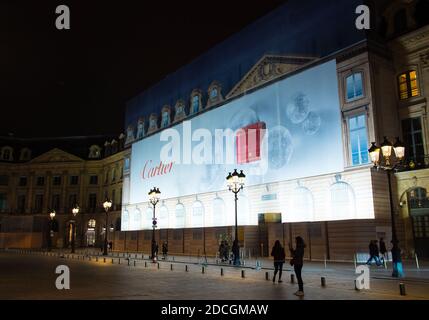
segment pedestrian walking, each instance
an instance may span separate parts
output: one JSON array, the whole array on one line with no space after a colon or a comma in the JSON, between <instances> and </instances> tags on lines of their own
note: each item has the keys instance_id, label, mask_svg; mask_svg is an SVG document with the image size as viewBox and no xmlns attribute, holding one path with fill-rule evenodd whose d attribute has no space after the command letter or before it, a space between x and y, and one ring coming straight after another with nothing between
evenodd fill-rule
<instances>
[{"instance_id":1,"label":"pedestrian walking","mask_svg":"<svg viewBox=\"0 0 429 320\"><path fill-rule=\"evenodd\" d=\"M398 241L392 241L394 240L391 241L392 245L392 250L391 248L392 256L393 270L392 277L402 278L404 276L402 262L401 254L401 250L399 247Z\"/></svg>"},{"instance_id":2,"label":"pedestrian walking","mask_svg":"<svg viewBox=\"0 0 429 320\"><path fill-rule=\"evenodd\" d=\"M168 243L165 241L164 241L162 246L163 260L166 260L167 259L168 249Z\"/></svg>"},{"instance_id":3,"label":"pedestrian walking","mask_svg":"<svg viewBox=\"0 0 429 320\"><path fill-rule=\"evenodd\" d=\"M221 258L221 262L224 262L225 260L225 245L224 241L220 241L222 242L220 243L218 251L219 251L219 257Z\"/></svg>"},{"instance_id":4,"label":"pedestrian walking","mask_svg":"<svg viewBox=\"0 0 429 320\"><path fill-rule=\"evenodd\" d=\"M295 249L291 246L291 244L289 249L291 253L292 257L292 259L290 263L294 268L295 273L298 281L299 290L295 293L295 295L300 296L304 296L304 292L302 276L303 260L304 254L304 250L306 246L302 237L298 236L295 239Z\"/></svg>"},{"instance_id":5,"label":"pedestrian walking","mask_svg":"<svg viewBox=\"0 0 429 320\"><path fill-rule=\"evenodd\" d=\"M233 257L233 264L235 265L239 265L239 253L240 255L238 241L236 238L233 243L232 249Z\"/></svg>"},{"instance_id":6,"label":"pedestrian walking","mask_svg":"<svg viewBox=\"0 0 429 320\"><path fill-rule=\"evenodd\" d=\"M273 279L273 284L275 281L277 273L279 274L278 281L278 283L282 283L282 268L285 261L285 251L283 247L281 245L279 240L276 240L271 252L271 256L273 256L274 260L274 270L275 268Z\"/></svg>"},{"instance_id":7,"label":"pedestrian walking","mask_svg":"<svg viewBox=\"0 0 429 320\"><path fill-rule=\"evenodd\" d=\"M385 260L389 259L388 258L386 245L383 238L380 238L379 245L380 252L382 260L383 260L382 262L384 265Z\"/></svg>"},{"instance_id":8,"label":"pedestrian walking","mask_svg":"<svg viewBox=\"0 0 429 320\"><path fill-rule=\"evenodd\" d=\"M375 260L377 266L380 266L381 264L379 257L379 251L377 243L377 240L371 240L369 246L369 254L370 256L366 264L369 265L373 264L372 263L372 260Z\"/></svg>"}]
</instances>

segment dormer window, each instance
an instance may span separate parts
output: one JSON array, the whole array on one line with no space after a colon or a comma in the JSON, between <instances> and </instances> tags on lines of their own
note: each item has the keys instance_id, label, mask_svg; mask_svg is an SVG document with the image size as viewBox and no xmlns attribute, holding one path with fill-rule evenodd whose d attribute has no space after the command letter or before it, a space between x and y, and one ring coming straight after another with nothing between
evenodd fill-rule
<instances>
[{"instance_id":1,"label":"dormer window","mask_svg":"<svg viewBox=\"0 0 429 320\"><path fill-rule=\"evenodd\" d=\"M31 158L31 150L27 148L23 148L22 150L21 148L20 157L20 161L29 161Z\"/></svg>"},{"instance_id":2,"label":"dormer window","mask_svg":"<svg viewBox=\"0 0 429 320\"><path fill-rule=\"evenodd\" d=\"M7 146L6 146L1 149L1 160L8 161L13 161L13 149L11 147Z\"/></svg>"},{"instance_id":3,"label":"dormer window","mask_svg":"<svg viewBox=\"0 0 429 320\"><path fill-rule=\"evenodd\" d=\"M191 101L190 114L195 114L202 110L201 97L202 95L200 90L196 89L194 89L191 94Z\"/></svg>"},{"instance_id":4,"label":"dormer window","mask_svg":"<svg viewBox=\"0 0 429 320\"><path fill-rule=\"evenodd\" d=\"M223 98L221 92L221 85L217 81L213 81L209 87L208 90L208 94L209 98L207 102L207 107L210 107L223 101Z\"/></svg>"},{"instance_id":5,"label":"dormer window","mask_svg":"<svg viewBox=\"0 0 429 320\"><path fill-rule=\"evenodd\" d=\"M126 139L125 144L128 144L133 142L135 138L134 135L134 127L131 125L129 125L127 129L127 135Z\"/></svg>"},{"instance_id":6,"label":"dormer window","mask_svg":"<svg viewBox=\"0 0 429 320\"><path fill-rule=\"evenodd\" d=\"M137 139L142 139L144 135L144 118L140 117L138 122L137 129Z\"/></svg>"},{"instance_id":7,"label":"dormer window","mask_svg":"<svg viewBox=\"0 0 429 320\"><path fill-rule=\"evenodd\" d=\"M217 88L213 88L210 92L210 98L213 99L217 97L218 95L218 90Z\"/></svg>"},{"instance_id":8,"label":"dormer window","mask_svg":"<svg viewBox=\"0 0 429 320\"><path fill-rule=\"evenodd\" d=\"M170 108L169 106L165 106L162 108L161 117L161 128L164 128L169 126L170 124Z\"/></svg>"},{"instance_id":9,"label":"dormer window","mask_svg":"<svg viewBox=\"0 0 429 320\"><path fill-rule=\"evenodd\" d=\"M418 84L417 73L415 70L411 70L404 73L400 74L398 78L399 94L401 100L403 100L408 99L412 97L419 96L419 88Z\"/></svg>"},{"instance_id":10,"label":"dormer window","mask_svg":"<svg viewBox=\"0 0 429 320\"><path fill-rule=\"evenodd\" d=\"M111 143L111 152L112 154L117 153L118 149L118 144L116 140L114 138Z\"/></svg>"},{"instance_id":11,"label":"dormer window","mask_svg":"<svg viewBox=\"0 0 429 320\"><path fill-rule=\"evenodd\" d=\"M180 121L186 117L185 104L183 100L178 100L175 106L175 113L174 122Z\"/></svg>"},{"instance_id":12,"label":"dormer window","mask_svg":"<svg viewBox=\"0 0 429 320\"><path fill-rule=\"evenodd\" d=\"M101 157L101 148L97 145L93 145L88 149L90 149L89 152L88 158L91 159L97 159Z\"/></svg>"},{"instance_id":13,"label":"dormer window","mask_svg":"<svg viewBox=\"0 0 429 320\"><path fill-rule=\"evenodd\" d=\"M157 117L157 115L153 113L151 115L149 119L149 127L147 132L148 134L154 132L158 130Z\"/></svg>"}]
</instances>

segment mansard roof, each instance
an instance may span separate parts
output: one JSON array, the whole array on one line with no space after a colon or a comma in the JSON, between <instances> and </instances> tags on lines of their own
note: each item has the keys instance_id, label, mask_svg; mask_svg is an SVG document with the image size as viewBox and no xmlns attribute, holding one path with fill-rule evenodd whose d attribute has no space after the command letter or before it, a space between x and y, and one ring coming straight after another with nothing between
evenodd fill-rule
<instances>
[{"instance_id":1,"label":"mansard roof","mask_svg":"<svg viewBox=\"0 0 429 320\"><path fill-rule=\"evenodd\" d=\"M323 1L317 0L291 0L282 6L248 26L241 31L222 42L187 65L179 69L128 102L127 107L125 128L130 124L136 124L140 116L147 116L153 113L159 114L163 106L167 104L174 106L177 100L182 99L188 102L192 91L197 88L205 92L212 81L217 80L221 85L225 94L229 93L250 70L264 55L291 56L323 57L350 46L366 38L364 31L360 31L355 27L356 7L364 2L361 0L350 0L346 1L330 0ZM173 55L176 48L171 48Z\"/></svg>"}]
</instances>

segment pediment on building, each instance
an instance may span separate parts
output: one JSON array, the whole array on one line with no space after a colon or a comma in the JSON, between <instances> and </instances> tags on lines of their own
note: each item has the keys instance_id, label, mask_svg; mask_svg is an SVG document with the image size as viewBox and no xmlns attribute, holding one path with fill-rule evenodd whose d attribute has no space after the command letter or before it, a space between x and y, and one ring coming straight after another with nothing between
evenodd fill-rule
<instances>
[{"instance_id":1,"label":"pediment on building","mask_svg":"<svg viewBox=\"0 0 429 320\"><path fill-rule=\"evenodd\" d=\"M315 57L289 56L268 55L264 55L250 70L233 88L226 96L227 99L241 94L265 84L266 83L294 71L315 60Z\"/></svg>"},{"instance_id":2,"label":"pediment on building","mask_svg":"<svg viewBox=\"0 0 429 320\"><path fill-rule=\"evenodd\" d=\"M31 161L31 163L43 163L64 162L80 162L85 161L79 157L73 155L60 149L56 148L53 149L43 154L42 154Z\"/></svg>"}]
</instances>

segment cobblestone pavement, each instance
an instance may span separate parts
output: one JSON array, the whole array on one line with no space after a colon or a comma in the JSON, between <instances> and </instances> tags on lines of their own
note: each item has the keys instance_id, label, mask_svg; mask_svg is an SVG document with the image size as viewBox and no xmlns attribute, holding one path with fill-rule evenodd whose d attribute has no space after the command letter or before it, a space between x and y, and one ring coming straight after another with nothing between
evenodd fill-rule
<instances>
[{"instance_id":1,"label":"cobblestone pavement","mask_svg":"<svg viewBox=\"0 0 429 320\"><path fill-rule=\"evenodd\" d=\"M186 299L255 300L276 299L296 300L301 299L292 294L298 289L296 283L291 283L291 266L286 266L283 275L284 283L271 283L272 270L266 269L257 270L244 267L199 263L198 259L178 261L179 257L166 261L155 263L134 254L129 258L109 256L104 263L104 257L78 254L73 255L56 252L52 253L5 251L0 253L0 299L160 299L175 300ZM305 264L303 271L305 287L305 299L362 299L366 300L379 299L429 299L429 281L426 276L426 269L421 268L413 274L420 272L423 276L419 278L394 279L388 276L390 271L372 268L371 275L370 290L358 291L354 290L354 281L355 277L353 264L321 266L317 264ZM55 268L62 263L71 269L71 290L56 290L55 285ZM407 295L403 296L399 294L399 282L405 283ZM326 287L321 286L321 276L326 277ZM270 279L266 280L267 271Z\"/></svg>"}]
</instances>

